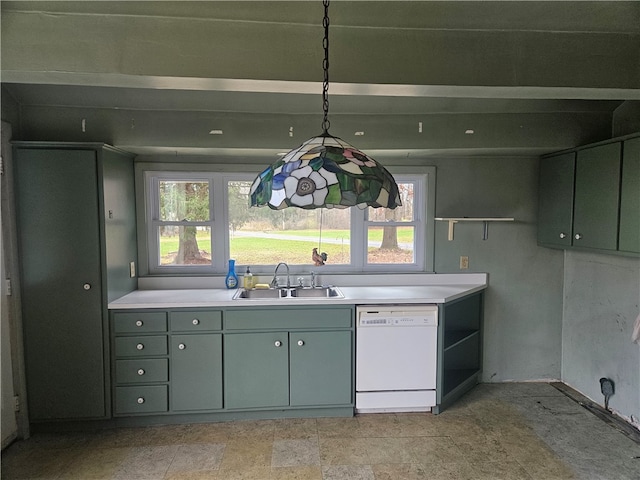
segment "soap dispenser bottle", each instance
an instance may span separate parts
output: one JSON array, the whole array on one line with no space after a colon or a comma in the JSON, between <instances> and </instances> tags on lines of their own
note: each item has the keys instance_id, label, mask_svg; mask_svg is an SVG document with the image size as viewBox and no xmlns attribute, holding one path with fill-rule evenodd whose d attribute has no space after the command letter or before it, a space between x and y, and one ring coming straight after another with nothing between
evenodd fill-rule
<instances>
[{"instance_id":1,"label":"soap dispenser bottle","mask_svg":"<svg viewBox=\"0 0 640 480\"><path fill-rule=\"evenodd\" d=\"M253 287L253 275L250 270L250 266L247 266L246 271L243 278L243 287L247 290L251 290Z\"/></svg>"},{"instance_id":2,"label":"soap dispenser bottle","mask_svg":"<svg viewBox=\"0 0 640 480\"><path fill-rule=\"evenodd\" d=\"M235 262L234 258L229 260L228 271L225 281L226 286L228 289L232 289L237 288L238 284L238 278L235 272Z\"/></svg>"}]
</instances>

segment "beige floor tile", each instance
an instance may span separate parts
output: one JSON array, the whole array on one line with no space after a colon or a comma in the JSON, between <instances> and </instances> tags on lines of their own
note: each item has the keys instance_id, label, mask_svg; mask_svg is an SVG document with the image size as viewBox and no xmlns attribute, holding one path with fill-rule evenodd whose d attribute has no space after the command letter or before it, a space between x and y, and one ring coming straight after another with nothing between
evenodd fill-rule
<instances>
[{"instance_id":1,"label":"beige floor tile","mask_svg":"<svg viewBox=\"0 0 640 480\"><path fill-rule=\"evenodd\" d=\"M376 480L425 480L429 478L426 471L422 465L416 464L395 464L375 464L371 466Z\"/></svg>"},{"instance_id":2,"label":"beige floor tile","mask_svg":"<svg viewBox=\"0 0 640 480\"><path fill-rule=\"evenodd\" d=\"M196 471L168 472L162 480L218 480L218 479L222 480L225 478L219 475L221 475L219 470L200 470Z\"/></svg>"},{"instance_id":3,"label":"beige floor tile","mask_svg":"<svg viewBox=\"0 0 640 480\"><path fill-rule=\"evenodd\" d=\"M398 415L397 418L399 429L398 436L406 437L425 436L438 436L438 428L436 416L430 413L408 413L410 414Z\"/></svg>"},{"instance_id":4,"label":"beige floor tile","mask_svg":"<svg viewBox=\"0 0 640 480\"><path fill-rule=\"evenodd\" d=\"M323 480L321 467L317 465L315 466L282 467L272 467L270 480Z\"/></svg>"},{"instance_id":5,"label":"beige floor tile","mask_svg":"<svg viewBox=\"0 0 640 480\"><path fill-rule=\"evenodd\" d=\"M367 437L389 437L400 436L402 432L402 426L396 414L362 414L357 417L359 425L360 436Z\"/></svg>"},{"instance_id":6,"label":"beige floor tile","mask_svg":"<svg viewBox=\"0 0 640 480\"><path fill-rule=\"evenodd\" d=\"M322 438L319 440L321 465L350 465L367 464L369 460L366 443L364 438Z\"/></svg>"},{"instance_id":7,"label":"beige floor tile","mask_svg":"<svg viewBox=\"0 0 640 480\"><path fill-rule=\"evenodd\" d=\"M272 468L268 466L252 465L239 465L237 466L221 468L218 473L220 479L229 480L270 480Z\"/></svg>"},{"instance_id":8,"label":"beige floor tile","mask_svg":"<svg viewBox=\"0 0 640 480\"><path fill-rule=\"evenodd\" d=\"M368 459L367 463L372 464L403 463L411 463L413 459L413 455L408 447L412 439L403 437L397 438L384 437L382 438L367 438L363 439Z\"/></svg>"},{"instance_id":9,"label":"beige floor tile","mask_svg":"<svg viewBox=\"0 0 640 480\"><path fill-rule=\"evenodd\" d=\"M454 463L459 462L462 458L462 452L450 437L414 437L408 442L407 447L411 454L414 462L420 464L434 464L438 465L446 463Z\"/></svg>"},{"instance_id":10,"label":"beige floor tile","mask_svg":"<svg viewBox=\"0 0 640 480\"><path fill-rule=\"evenodd\" d=\"M2 470L2 479L34 479L42 480L57 479L71 463L74 460L81 454L81 450L74 448L54 449L49 448L36 451L32 451L23 457L18 461L10 461L5 464L3 455Z\"/></svg>"},{"instance_id":11,"label":"beige floor tile","mask_svg":"<svg viewBox=\"0 0 640 480\"><path fill-rule=\"evenodd\" d=\"M271 467L273 441L269 440L244 438L229 440L226 444L220 470L235 470L252 467Z\"/></svg>"},{"instance_id":12,"label":"beige floor tile","mask_svg":"<svg viewBox=\"0 0 640 480\"><path fill-rule=\"evenodd\" d=\"M79 479L94 480L110 480L115 474L117 469L127 457L131 450L131 447L118 447L116 448L92 448L82 451L64 470L59 478L62 480L75 480Z\"/></svg>"},{"instance_id":13,"label":"beige floor tile","mask_svg":"<svg viewBox=\"0 0 640 480\"><path fill-rule=\"evenodd\" d=\"M181 445L178 449L168 469L168 474L174 474L182 472L190 472L195 474L201 471L209 471L218 470L221 464L225 448L225 444L189 444L187 445Z\"/></svg>"},{"instance_id":14,"label":"beige floor tile","mask_svg":"<svg viewBox=\"0 0 640 480\"><path fill-rule=\"evenodd\" d=\"M141 480L163 478L167 471L179 447L175 445L171 446L153 446L131 447L123 460L118 466L112 478L115 480Z\"/></svg>"},{"instance_id":15,"label":"beige floor tile","mask_svg":"<svg viewBox=\"0 0 640 480\"><path fill-rule=\"evenodd\" d=\"M336 438L361 437L359 421L357 417L344 418L338 417L336 418L318 418L316 422L318 434L321 438Z\"/></svg>"},{"instance_id":16,"label":"beige floor tile","mask_svg":"<svg viewBox=\"0 0 640 480\"><path fill-rule=\"evenodd\" d=\"M322 474L323 472L323 480L375 480L374 473L370 465L336 465L334 466L329 466L323 467Z\"/></svg>"},{"instance_id":17,"label":"beige floor tile","mask_svg":"<svg viewBox=\"0 0 640 480\"><path fill-rule=\"evenodd\" d=\"M497 462L489 461L472 463L471 466L473 478L477 480L540 480L530 476L523 467L516 462L511 460L512 461L503 461Z\"/></svg>"},{"instance_id":18,"label":"beige floor tile","mask_svg":"<svg viewBox=\"0 0 640 480\"><path fill-rule=\"evenodd\" d=\"M317 437L313 439L277 440L273 442L271 467L288 467L320 465L320 455Z\"/></svg>"},{"instance_id":19,"label":"beige floor tile","mask_svg":"<svg viewBox=\"0 0 640 480\"><path fill-rule=\"evenodd\" d=\"M317 438L318 434L318 430L316 420L315 418L293 418L289 419L279 419L274 421L274 440L296 439Z\"/></svg>"},{"instance_id":20,"label":"beige floor tile","mask_svg":"<svg viewBox=\"0 0 640 480\"><path fill-rule=\"evenodd\" d=\"M240 439L245 438L267 440L273 440L275 428L275 420L246 420L242 421L237 421L229 423L229 439Z\"/></svg>"},{"instance_id":21,"label":"beige floor tile","mask_svg":"<svg viewBox=\"0 0 640 480\"><path fill-rule=\"evenodd\" d=\"M211 423L193 424L185 425L185 430L183 435L179 441L183 444L193 444L216 443L224 443L230 438L232 427L230 422L221 422L219 423Z\"/></svg>"}]
</instances>

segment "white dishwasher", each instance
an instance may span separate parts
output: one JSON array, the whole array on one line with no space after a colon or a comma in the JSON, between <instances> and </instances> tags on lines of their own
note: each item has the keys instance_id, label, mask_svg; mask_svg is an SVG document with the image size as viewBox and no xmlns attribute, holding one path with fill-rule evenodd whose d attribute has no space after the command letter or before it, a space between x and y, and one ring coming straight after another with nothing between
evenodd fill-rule
<instances>
[{"instance_id":1,"label":"white dishwasher","mask_svg":"<svg viewBox=\"0 0 640 480\"><path fill-rule=\"evenodd\" d=\"M357 307L356 346L356 412L365 413L429 411L436 403L437 334L438 318L438 305L386 305L374 306L370 305Z\"/></svg>"}]
</instances>

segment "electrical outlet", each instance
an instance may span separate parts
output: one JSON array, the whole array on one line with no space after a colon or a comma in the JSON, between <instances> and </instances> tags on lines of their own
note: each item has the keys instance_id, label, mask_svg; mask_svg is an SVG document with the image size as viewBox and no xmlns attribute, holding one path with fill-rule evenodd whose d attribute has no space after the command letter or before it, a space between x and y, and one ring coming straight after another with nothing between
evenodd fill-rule
<instances>
[{"instance_id":1,"label":"electrical outlet","mask_svg":"<svg viewBox=\"0 0 640 480\"><path fill-rule=\"evenodd\" d=\"M469 257L467 256L460 256L460 269L468 269L469 267Z\"/></svg>"}]
</instances>

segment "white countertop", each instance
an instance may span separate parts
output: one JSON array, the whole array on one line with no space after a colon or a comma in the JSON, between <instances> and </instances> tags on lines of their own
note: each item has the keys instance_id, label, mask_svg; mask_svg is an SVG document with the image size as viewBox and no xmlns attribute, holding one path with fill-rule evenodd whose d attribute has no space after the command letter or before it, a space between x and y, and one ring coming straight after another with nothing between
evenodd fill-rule
<instances>
[{"instance_id":1,"label":"white countertop","mask_svg":"<svg viewBox=\"0 0 640 480\"><path fill-rule=\"evenodd\" d=\"M137 290L108 304L109 309L173 308L204 307L229 307L303 305L334 305L345 304L352 305L404 303L408 304L445 303L482 290L487 287L487 282L464 284L460 283L432 285L390 286L338 286L339 290L344 294L344 298L296 298L274 299L231 299L237 290L217 289L177 289Z\"/></svg>"}]
</instances>

